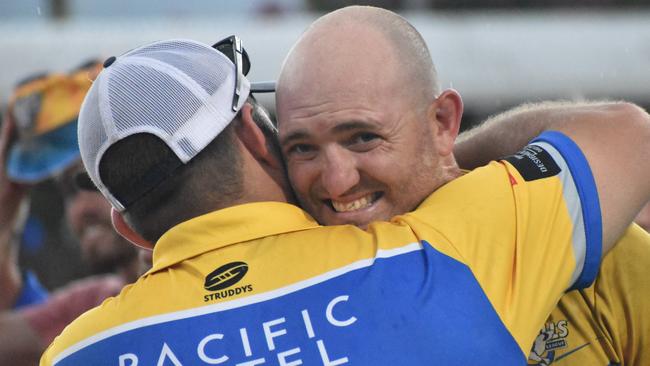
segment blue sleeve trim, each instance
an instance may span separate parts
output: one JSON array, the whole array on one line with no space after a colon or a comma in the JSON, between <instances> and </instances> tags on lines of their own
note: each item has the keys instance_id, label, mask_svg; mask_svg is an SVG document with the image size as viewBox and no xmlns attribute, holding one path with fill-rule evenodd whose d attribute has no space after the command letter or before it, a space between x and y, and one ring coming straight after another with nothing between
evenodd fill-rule
<instances>
[{"instance_id":1,"label":"blue sleeve trim","mask_svg":"<svg viewBox=\"0 0 650 366\"><path fill-rule=\"evenodd\" d=\"M600 204L594 178L586 158L578 146L566 135L557 131L546 131L531 142L545 142L550 144L558 150L565 160L572 176L579 196L584 222L586 244L584 265L581 273L570 290L589 287L596 278L599 268L602 255L602 220Z\"/></svg>"}]
</instances>

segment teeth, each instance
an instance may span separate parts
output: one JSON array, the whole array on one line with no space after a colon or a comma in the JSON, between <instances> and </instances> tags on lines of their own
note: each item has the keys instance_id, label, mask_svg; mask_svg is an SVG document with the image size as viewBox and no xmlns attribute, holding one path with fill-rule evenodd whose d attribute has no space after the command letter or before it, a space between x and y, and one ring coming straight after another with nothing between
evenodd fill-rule
<instances>
[{"instance_id":1,"label":"teeth","mask_svg":"<svg viewBox=\"0 0 650 366\"><path fill-rule=\"evenodd\" d=\"M373 202L372 197L372 193L366 196L351 202L345 203L337 202L332 200L332 205L336 212L346 212L358 210L370 206Z\"/></svg>"}]
</instances>

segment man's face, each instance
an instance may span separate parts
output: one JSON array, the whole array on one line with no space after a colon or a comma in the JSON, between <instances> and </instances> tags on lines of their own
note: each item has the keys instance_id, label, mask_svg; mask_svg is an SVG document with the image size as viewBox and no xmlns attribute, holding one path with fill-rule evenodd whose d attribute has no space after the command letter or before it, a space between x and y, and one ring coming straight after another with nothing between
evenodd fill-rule
<instances>
[{"instance_id":1,"label":"man's face","mask_svg":"<svg viewBox=\"0 0 650 366\"><path fill-rule=\"evenodd\" d=\"M339 54L335 57L329 57L326 61L302 65L304 58L284 67L293 67L297 75L279 90L277 104L281 147L286 160L288 173L292 186L301 205L322 224L353 224L364 227L372 221L387 220L396 215L413 210L440 182L439 158L436 153L433 125L427 118L427 103L416 103L399 70L394 53L385 47L371 47L361 52L366 59L383 62L366 62L359 68L359 54ZM325 60L318 52L335 52L335 50L324 51L328 45L321 45L310 58ZM373 41L381 43L374 34L368 34L369 44Z\"/></svg>"},{"instance_id":2,"label":"man's face","mask_svg":"<svg viewBox=\"0 0 650 366\"><path fill-rule=\"evenodd\" d=\"M79 240L82 257L92 273L104 273L111 272L127 264L135 259L137 255L135 247L122 238L113 228L110 213L110 204L99 192L74 189L65 189L66 214L70 227ZM73 176L79 169L78 167L65 173L71 176L61 184L74 184Z\"/></svg>"},{"instance_id":3,"label":"man's face","mask_svg":"<svg viewBox=\"0 0 650 366\"><path fill-rule=\"evenodd\" d=\"M287 164L288 174L301 205L321 223L329 225L349 223L364 227L372 221L387 220L396 215L412 210L433 190L435 157L432 147L433 143L426 121L420 120L415 112L391 102L391 98L361 101L357 97L356 102L340 100L329 100L325 109L322 105L315 105L293 110L281 124L280 139Z\"/></svg>"}]
</instances>

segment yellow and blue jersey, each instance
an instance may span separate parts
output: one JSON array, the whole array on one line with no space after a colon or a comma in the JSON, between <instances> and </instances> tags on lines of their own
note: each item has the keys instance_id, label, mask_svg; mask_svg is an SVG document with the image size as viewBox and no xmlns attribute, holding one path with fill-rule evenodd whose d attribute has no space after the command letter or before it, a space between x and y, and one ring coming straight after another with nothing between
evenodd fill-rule
<instances>
[{"instance_id":1,"label":"yellow and blue jersey","mask_svg":"<svg viewBox=\"0 0 650 366\"><path fill-rule=\"evenodd\" d=\"M558 132L545 133L518 154L473 171L442 186L423 201L416 210L386 222L373 223L366 232L354 226L321 226L296 206L275 202L250 203L220 210L186 221L169 230L155 245L153 268L134 284L73 322L45 352L40 365L330 365L476 365L481 364L522 365L540 327L566 289L588 286L596 275L602 244L600 210L594 181L584 156L573 142Z\"/></svg>"},{"instance_id":2,"label":"yellow and blue jersey","mask_svg":"<svg viewBox=\"0 0 650 366\"><path fill-rule=\"evenodd\" d=\"M572 291L563 296L536 338L529 356L528 365L565 365L570 366L593 365L597 366L620 365L642 366L650 364L650 279L647 272L650 261L650 235L635 224L628 228L617 244L603 259L600 271L594 283L588 288Z\"/></svg>"}]
</instances>

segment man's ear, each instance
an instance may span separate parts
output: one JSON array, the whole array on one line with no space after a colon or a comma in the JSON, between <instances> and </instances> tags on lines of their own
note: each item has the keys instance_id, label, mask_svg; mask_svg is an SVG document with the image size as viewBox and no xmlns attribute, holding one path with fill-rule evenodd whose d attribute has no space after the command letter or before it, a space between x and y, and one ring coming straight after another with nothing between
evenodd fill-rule
<instances>
[{"instance_id":1,"label":"man's ear","mask_svg":"<svg viewBox=\"0 0 650 366\"><path fill-rule=\"evenodd\" d=\"M111 208L111 218L113 226L117 233L130 242L138 247L150 250L154 249L154 244L146 240L133 230L126 222L121 214L113 208Z\"/></svg>"},{"instance_id":2,"label":"man's ear","mask_svg":"<svg viewBox=\"0 0 650 366\"><path fill-rule=\"evenodd\" d=\"M262 131L254 121L252 115L253 108L251 104L245 103L241 110L240 118L240 122L236 127L237 136L254 158L265 164L269 165L275 168L281 167L281 163L273 153L269 149L266 137Z\"/></svg>"},{"instance_id":3,"label":"man's ear","mask_svg":"<svg viewBox=\"0 0 650 366\"><path fill-rule=\"evenodd\" d=\"M441 155L448 155L452 154L455 141L459 131L463 110L463 103L460 94L456 91L452 89L447 89L432 103L428 110L427 115L428 120L433 122L437 125L436 133L437 147Z\"/></svg>"}]
</instances>

